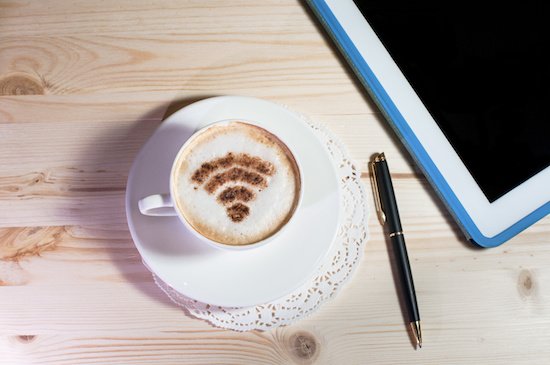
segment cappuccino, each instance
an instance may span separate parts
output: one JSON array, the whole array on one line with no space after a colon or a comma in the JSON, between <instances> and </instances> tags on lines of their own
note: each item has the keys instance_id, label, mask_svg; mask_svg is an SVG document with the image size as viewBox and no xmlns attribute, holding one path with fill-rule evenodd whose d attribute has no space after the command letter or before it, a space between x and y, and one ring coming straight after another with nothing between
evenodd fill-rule
<instances>
[{"instance_id":1,"label":"cappuccino","mask_svg":"<svg viewBox=\"0 0 550 365\"><path fill-rule=\"evenodd\" d=\"M260 127L240 121L220 123L207 128L195 136L180 153L172 171L172 195L175 207L189 224L200 234L211 240L224 244L237 246L251 244L266 239L275 233L288 222L295 210L299 200L301 185L300 173L296 161L287 146L273 134Z\"/></svg>"}]
</instances>

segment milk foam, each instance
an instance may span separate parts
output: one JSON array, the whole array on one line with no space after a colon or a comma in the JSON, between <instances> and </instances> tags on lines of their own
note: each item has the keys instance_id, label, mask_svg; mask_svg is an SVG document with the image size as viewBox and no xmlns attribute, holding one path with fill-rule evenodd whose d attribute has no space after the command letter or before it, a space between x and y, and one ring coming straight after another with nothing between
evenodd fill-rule
<instances>
[{"instance_id":1,"label":"milk foam","mask_svg":"<svg viewBox=\"0 0 550 365\"><path fill-rule=\"evenodd\" d=\"M185 218L198 232L215 241L233 245L244 245L259 241L271 235L287 222L296 207L300 186L299 173L294 160L285 145L273 135L258 127L239 122L230 123L211 127L195 137L193 141L180 156L175 175L176 205ZM258 173L251 168L235 165L231 167L220 167L210 173L204 183L198 183L192 179L194 173L205 163L227 156L229 152L235 155L245 154L252 157L258 157L274 166L273 175L261 174L267 186L256 186L240 181L228 181L212 193L207 192L205 188L209 179L234 167ZM228 204L224 204L217 198L223 190L232 186L243 186L254 193L254 198L246 202L234 202L244 204L249 210L249 214L239 222L233 221L228 214Z\"/></svg>"}]
</instances>

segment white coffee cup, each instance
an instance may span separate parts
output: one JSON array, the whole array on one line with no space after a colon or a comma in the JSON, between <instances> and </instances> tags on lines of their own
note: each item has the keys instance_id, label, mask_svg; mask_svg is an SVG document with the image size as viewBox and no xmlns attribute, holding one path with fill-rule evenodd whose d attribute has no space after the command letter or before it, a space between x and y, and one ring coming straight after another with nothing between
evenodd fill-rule
<instances>
[{"instance_id":1,"label":"white coffee cup","mask_svg":"<svg viewBox=\"0 0 550 365\"><path fill-rule=\"evenodd\" d=\"M253 122L240 120L225 120L213 123L195 132L182 146L173 161L170 176L170 193L162 193L150 195L141 199L138 203L139 210L144 215L156 217L164 217L177 216L179 219L187 228L191 232L202 241L218 248L242 250L263 245L271 241L283 231L292 221L302 201L303 193L302 175L299 161L289 147L272 132L264 128L259 126ZM294 196L292 209L287 220L270 234L260 240L245 244L232 244L215 240L202 233L190 223L181 210L180 205L175 202L178 196L177 191L176 180L182 156L189 153L188 149L194 146L198 137L208 132L213 128L226 127L230 127L236 124L245 125L262 130L274 137L278 141L277 144L284 146L287 155L294 163L294 170L297 180L297 190ZM245 219L254 219L253 214Z\"/></svg>"}]
</instances>

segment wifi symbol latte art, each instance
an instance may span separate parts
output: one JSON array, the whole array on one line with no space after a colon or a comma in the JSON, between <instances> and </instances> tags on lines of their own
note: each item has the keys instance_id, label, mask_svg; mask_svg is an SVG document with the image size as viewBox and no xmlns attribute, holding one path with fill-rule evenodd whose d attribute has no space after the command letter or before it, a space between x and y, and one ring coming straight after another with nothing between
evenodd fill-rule
<instances>
[{"instance_id":1,"label":"wifi symbol latte art","mask_svg":"<svg viewBox=\"0 0 550 365\"><path fill-rule=\"evenodd\" d=\"M270 162L256 156L251 156L245 153L240 153L236 154L230 152L226 155L204 163L192 175L191 180L196 184L203 187L206 192L214 195L217 191L222 190L217 196L217 201L226 208L228 217L234 222L240 222L247 218L250 214L250 208L245 204L256 198L256 191L242 184L246 184L255 188L260 192L268 185L267 177L272 176L275 172L275 166Z\"/></svg>"}]
</instances>

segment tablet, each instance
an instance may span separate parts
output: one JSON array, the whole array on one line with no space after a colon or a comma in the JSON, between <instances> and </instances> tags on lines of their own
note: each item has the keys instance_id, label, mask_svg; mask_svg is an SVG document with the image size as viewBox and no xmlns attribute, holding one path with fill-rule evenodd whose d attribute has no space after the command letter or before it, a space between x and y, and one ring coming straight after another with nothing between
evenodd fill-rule
<instances>
[{"instance_id":1,"label":"tablet","mask_svg":"<svg viewBox=\"0 0 550 365\"><path fill-rule=\"evenodd\" d=\"M484 247L492 247L501 244L550 213L550 91L549 64L544 56L550 43L547 21L550 16L549 7L544 2L498 3L498 8L483 9L466 1L454 2L407 1L307 0L389 122L470 240Z\"/></svg>"}]
</instances>

